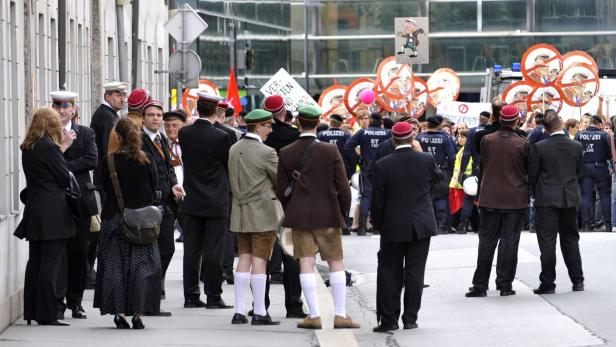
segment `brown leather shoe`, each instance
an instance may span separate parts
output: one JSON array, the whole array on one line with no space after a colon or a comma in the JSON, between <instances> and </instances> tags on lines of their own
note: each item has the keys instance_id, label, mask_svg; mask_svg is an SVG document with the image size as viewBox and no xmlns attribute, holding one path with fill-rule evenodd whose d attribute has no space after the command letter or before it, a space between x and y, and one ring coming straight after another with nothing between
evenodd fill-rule
<instances>
[{"instance_id":1,"label":"brown leather shoe","mask_svg":"<svg viewBox=\"0 0 616 347\"><path fill-rule=\"evenodd\" d=\"M347 315L346 317L341 317L343 316L336 315L334 321L334 329L351 329L360 328L360 325L356 322L352 320L351 316Z\"/></svg>"},{"instance_id":2,"label":"brown leather shoe","mask_svg":"<svg viewBox=\"0 0 616 347\"><path fill-rule=\"evenodd\" d=\"M312 318L308 316L301 321L297 323L297 327L299 328L310 329L321 329L322 327L321 319L319 316Z\"/></svg>"}]
</instances>

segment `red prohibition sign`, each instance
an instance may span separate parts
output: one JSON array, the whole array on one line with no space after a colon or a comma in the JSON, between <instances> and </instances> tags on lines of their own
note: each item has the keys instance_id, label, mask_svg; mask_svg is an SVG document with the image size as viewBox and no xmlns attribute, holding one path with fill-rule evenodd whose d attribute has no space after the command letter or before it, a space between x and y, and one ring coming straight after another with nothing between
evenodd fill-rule
<instances>
[{"instance_id":1,"label":"red prohibition sign","mask_svg":"<svg viewBox=\"0 0 616 347\"><path fill-rule=\"evenodd\" d=\"M464 114L468 112L469 108L468 109L468 105L464 104L461 104L459 107L459 112Z\"/></svg>"}]
</instances>

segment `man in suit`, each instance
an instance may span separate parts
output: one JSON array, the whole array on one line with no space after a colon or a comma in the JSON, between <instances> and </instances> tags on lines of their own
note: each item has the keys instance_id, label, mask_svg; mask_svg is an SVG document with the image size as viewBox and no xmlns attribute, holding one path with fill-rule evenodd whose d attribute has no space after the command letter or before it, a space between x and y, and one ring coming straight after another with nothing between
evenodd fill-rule
<instances>
[{"instance_id":1,"label":"man in suit","mask_svg":"<svg viewBox=\"0 0 616 347\"><path fill-rule=\"evenodd\" d=\"M161 298L165 298L164 283L165 275L175 250L174 235L175 217L172 206L175 204L174 198L182 199L185 194L182 186L178 184L174 169L172 165L168 139L163 135L161 131L163 127L163 108L160 102L156 100L150 100L143 107L143 125L141 134L142 140L142 150L150 155L154 160L156 165L158 177L156 202L161 208L163 212L163 218L160 227L160 233L158 239L162 270L162 286ZM145 312L146 315L170 316L170 312L161 311L159 312Z\"/></svg>"},{"instance_id":2,"label":"man in suit","mask_svg":"<svg viewBox=\"0 0 616 347\"><path fill-rule=\"evenodd\" d=\"M104 99L100 106L94 112L91 119L90 128L94 130L96 143L98 154L98 164L98 168L102 159L108 152L110 134L112 129L119 118L119 113L124 107L125 101L128 89L128 84L124 82L111 82L103 85L104 93ZM88 253L88 258L90 269L88 276L88 282L95 279L94 265L96 258L98 239L98 233L91 233L89 242ZM93 175L95 187L99 188L101 202L101 206L104 205L105 194L101 186L99 175L99 170L95 170ZM89 283L88 286L93 288L93 284Z\"/></svg>"},{"instance_id":3,"label":"man in suit","mask_svg":"<svg viewBox=\"0 0 616 347\"><path fill-rule=\"evenodd\" d=\"M249 286L252 290L254 312L251 325L279 325L280 321L273 321L267 312L265 304L266 274L266 266L276 240L276 230L283 215L283 209L276 197L274 188L276 180L278 157L274 149L262 143L271 132L272 113L257 108L246 115L248 131L243 138L231 147L229 158L229 180L233 195L231 218L231 230L237 235L239 259L235 275L234 287L235 291L235 313L231 324L243 324L247 323L244 295Z\"/></svg>"},{"instance_id":4,"label":"man in suit","mask_svg":"<svg viewBox=\"0 0 616 347\"><path fill-rule=\"evenodd\" d=\"M235 236L230 230L231 199L232 199L231 191L229 191L229 201L227 229L225 235L225 249L223 259L223 278L227 283L232 285L234 282L233 268L235 248ZM217 106L216 115L216 121L214 125L215 128L227 134L232 145L236 143L241 136L241 132L225 125L225 112L228 108L228 104L221 100ZM201 280L204 281L206 276L205 269L205 253L202 259L201 275Z\"/></svg>"},{"instance_id":5,"label":"man in suit","mask_svg":"<svg viewBox=\"0 0 616 347\"><path fill-rule=\"evenodd\" d=\"M184 166L184 188L186 192L183 209L185 223L184 232L184 257L183 262L184 308L206 307L211 309L232 308L222 301L222 261L224 252L227 223L229 191L228 174L228 158L231 141L228 135L215 128L216 110L220 97L198 92L197 109L200 118L193 124L182 128L178 135ZM199 270L203 253L205 256L206 277L204 283L204 291L207 298L207 304L199 300Z\"/></svg>"},{"instance_id":6,"label":"man in suit","mask_svg":"<svg viewBox=\"0 0 616 347\"><path fill-rule=\"evenodd\" d=\"M437 225L432 205L431 192L433 185L441 181L443 176L432 155L415 151L412 147L413 135L413 126L406 122L399 122L392 128L393 140L396 148L394 153L377 161L374 167L371 213L375 225L381 233L380 248L378 255L377 286L377 320L380 324L372 330L376 332L385 332L398 329L398 321L400 314L400 298L403 282L405 287L404 298L404 311L402 318L405 329L413 329L418 327L416 323L422 297L424 276L431 236L437 235Z\"/></svg>"},{"instance_id":7,"label":"man in suit","mask_svg":"<svg viewBox=\"0 0 616 347\"><path fill-rule=\"evenodd\" d=\"M270 260L268 264L268 271L267 275L271 277L271 282L280 284L282 282L284 286L286 315L287 318L304 318L306 315L303 310L303 303L301 299L301 287L299 277L299 265L297 261L290 256L284 253L278 243L276 243ZM300 134L297 129L285 122L287 114L284 99L278 95L273 95L266 98L264 105L264 109L272 113L274 121L272 125L272 131L265 142L266 145L275 149L278 155L282 148L294 142L299 138ZM266 288L266 306L269 307L269 293L270 281L268 281ZM281 270L284 265L284 272Z\"/></svg>"},{"instance_id":8,"label":"man in suit","mask_svg":"<svg viewBox=\"0 0 616 347\"><path fill-rule=\"evenodd\" d=\"M346 278L342 257L342 246L341 229L345 227L351 201L351 193L343 161L337 147L332 144L320 142L316 139L316 129L322 111L314 106L299 106L298 122L301 132L300 139L280 151L276 189L278 200L287 201L284 210L285 215L283 226L292 229L292 236L294 247L294 257L300 261L300 281L311 315L298 323L298 328L321 329L322 325L318 307L316 277L314 270L316 252L320 252L321 259L328 262L330 272L329 279L333 294L335 307L334 328L360 328L346 313ZM293 180L295 187L289 199L285 198L285 190ZM302 159L308 150L307 158Z\"/></svg>"},{"instance_id":9,"label":"man in suit","mask_svg":"<svg viewBox=\"0 0 616 347\"><path fill-rule=\"evenodd\" d=\"M512 283L515 277L520 234L529 204L528 175L527 171L530 154L530 144L526 138L515 133L515 128L518 121L519 111L518 107L514 105L506 105L500 111L500 127L497 131L484 136L482 140L480 153L483 173L480 186L479 203L481 218L479 229L479 241L477 261L477 266L473 279L473 285L465 295L467 297L486 297L494 254L498 243L498 255L496 271L496 287L500 292L500 296L508 296L517 294L512 287Z\"/></svg>"},{"instance_id":10,"label":"man in suit","mask_svg":"<svg viewBox=\"0 0 616 347\"><path fill-rule=\"evenodd\" d=\"M82 195L93 194L93 187L89 172L97 167L98 159L94 131L90 128L71 123L77 109L75 102L78 96L77 94L69 91L57 91L51 93L52 107L60 114L62 125L67 133L71 131L75 133L75 139L72 144L64 153L64 157L70 170L75 176L79 185ZM75 236L67 239L66 266L66 281L62 281L59 292L58 305L59 319L63 319L67 307L71 310L73 318L82 319L87 318L82 302L85 286L86 274L88 270L88 246L90 231L90 217L75 221ZM95 201L88 199L91 203L87 206L91 215L98 213ZM63 301L66 296L66 303Z\"/></svg>"},{"instance_id":11,"label":"man in suit","mask_svg":"<svg viewBox=\"0 0 616 347\"><path fill-rule=\"evenodd\" d=\"M583 148L581 143L570 139L563 130L562 121L556 112L552 110L546 110L544 120L544 127L550 137L533 145L529 169L529 182L535 197L536 219L535 223L538 242L541 253L541 263L540 286L534 290L534 294L553 294L555 290L556 243L557 235L560 235L560 246L567 269L575 291L584 291L584 280L581 257L579 249L579 234L577 228L577 214L581 199L578 183L582 176L583 160Z\"/></svg>"}]
</instances>

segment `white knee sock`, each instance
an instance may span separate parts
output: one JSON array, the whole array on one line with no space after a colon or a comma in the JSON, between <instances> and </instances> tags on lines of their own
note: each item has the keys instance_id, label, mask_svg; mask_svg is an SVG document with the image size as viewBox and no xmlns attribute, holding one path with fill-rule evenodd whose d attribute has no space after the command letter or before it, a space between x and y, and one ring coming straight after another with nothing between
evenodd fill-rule
<instances>
[{"instance_id":1,"label":"white knee sock","mask_svg":"<svg viewBox=\"0 0 616 347\"><path fill-rule=\"evenodd\" d=\"M329 280L333 295L334 299L335 310L335 314L342 317L346 317L345 305L346 291L346 276L345 271L340 271L336 272L329 272Z\"/></svg>"},{"instance_id":2,"label":"white knee sock","mask_svg":"<svg viewBox=\"0 0 616 347\"><path fill-rule=\"evenodd\" d=\"M241 273L243 272L235 272L234 276L235 308L235 312L244 315L246 314L245 305L245 293L246 289L250 283L250 272Z\"/></svg>"},{"instance_id":3,"label":"white knee sock","mask_svg":"<svg viewBox=\"0 0 616 347\"><path fill-rule=\"evenodd\" d=\"M267 313L265 305L266 276L265 274L251 274L250 280L252 291L253 298L254 312L256 315L265 316Z\"/></svg>"},{"instance_id":4,"label":"white knee sock","mask_svg":"<svg viewBox=\"0 0 616 347\"><path fill-rule=\"evenodd\" d=\"M319 312L317 300L317 289L316 278L314 273L300 273L300 283L309 308L311 318L319 317Z\"/></svg>"}]
</instances>

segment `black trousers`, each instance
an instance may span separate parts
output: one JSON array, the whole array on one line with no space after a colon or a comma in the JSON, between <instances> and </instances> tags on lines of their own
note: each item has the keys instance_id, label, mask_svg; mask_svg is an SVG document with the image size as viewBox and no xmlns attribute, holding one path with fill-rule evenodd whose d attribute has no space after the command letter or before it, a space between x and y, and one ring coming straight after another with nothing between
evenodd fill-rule
<instances>
[{"instance_id":1,"label":"black trousers","mask_svg":"<svg viewBox=\"0 0 616 347\"><path fill-rule=\"evenodd\" d=\"M521 230L525 221L526 210L498 210L485 208L481 208L481 217L479 229L479 240L477 266L473 279L473 286L480 290L487 290L495 251L498 243L498 254L496 270L496 284L497 290L510 290L515 276L518 258L517 257Z\"/></svg>"},{"instance_id":2,"label":"black trousers","mask_svg":"<svg viewBox=\"0 0 616 347\"><path fill-rule=\"evenodd\" d=\"M59 296L59 290L58 285L59 279L63 277L66 270L63 266L63 261L66 251L66 239L59 240L35 241L29 241L29 257L25 274L24 297L24 320L50 321L55 321L58 317L58 308L57 299Z\"/></svg>"},{"instance_id":3,"label":"black trousers","mask_svg":"<svg viewBox=\"0 0 616 347\"><path fill-rule=\"evenodd\" d=\"M202 256L206 257L204 260L205 272L208 274L204 280L204 293L208 296L208 300L219 300L222 293L222 263L225 246L226 217L215 218L184 215L184 246L183 269L183 282L185 299L198 299L200 294L199 285L199 280L201 260Z\"/></svg>"},{"instance_id":4,"label":"black trousers","mask_svg":"<svg viewBox=\"0 0 616 347\"><path fill-rule=\"evenodd\" d=\"M538 242L541 253L541 270L540 277L541 285L551 289L555 288L555 284L556 274L555 270L556 262L556 245L557 235L560 235L560 246L567 269L571 280L573 284L583 283L584 279L582 267L582 262L579 247L579 235L577 227L577 207L563 209L542 207L536 207L536 220L535 224Z\"/></svg>"},{"instance_id":5,"label":"black trousers","mask_svg":"<svg viewBox=\"0 0 616 347\"><path fill-rule=\"evenodd\" d=\"M377 320L383 324L397 325L400 314L400 299L402 286L404 282L404 311L402 315L403 324L416 323L419 309L420 309L426 263L430 244L430 238L410 242L388 242L381 240L378 255L377 280Z\"/></svg>"},{"instance_id":6,"label":"black trousers","mask_svg":"<svg viewBox=\"0 0 616 347\"><path fill-rule=\"evenodd\" d=\"M162 222L160 226L160 233L158 239L158 243L161 261L162 271L162 278L164 278L175 251L175 245L174 236L175 222L176 218L172 210L169 206L165 205Z\"/></svg>"},{"instance_id":7,"label":"black trousers","mask_svg":"<svg viewBox=\"0 0 616 347\"><path fill-rule=\"evenodd\" d=\"M274 253L280 258L284 268L282 277L285 293L285 306L287 313L294 313L303 312L303 303L301 299L301 286L299 278L300 269L299 262L292 257L285 254L280 247L280 245L276 242L273 249L272 259L274 259ZM270 304L269 294L270 284L269 279L266 284L265 300L266 308L268 308ZM272 268L272 261L269 261L266 270L266 274L268 278L270 277L270 271Z\"/></svg>"},{"instance_id":8,"label":"black trousers","mask_svg":"<svg viewBox=\"0 0 616 347\"><path fill-rule=\"evenodd\" d=\"M67 308L74 309L81 305L85 288L86 276L89 268L88 259L88 247L90 235L90 218L83 220L75 221L76 231L76 236L66 241L66 253L64 259L64 266L67 270L65 276L60 276L59 286L58 309L63 312ZM66 303L63 301L66 297Z\"/></svg>"}]
</instances>

